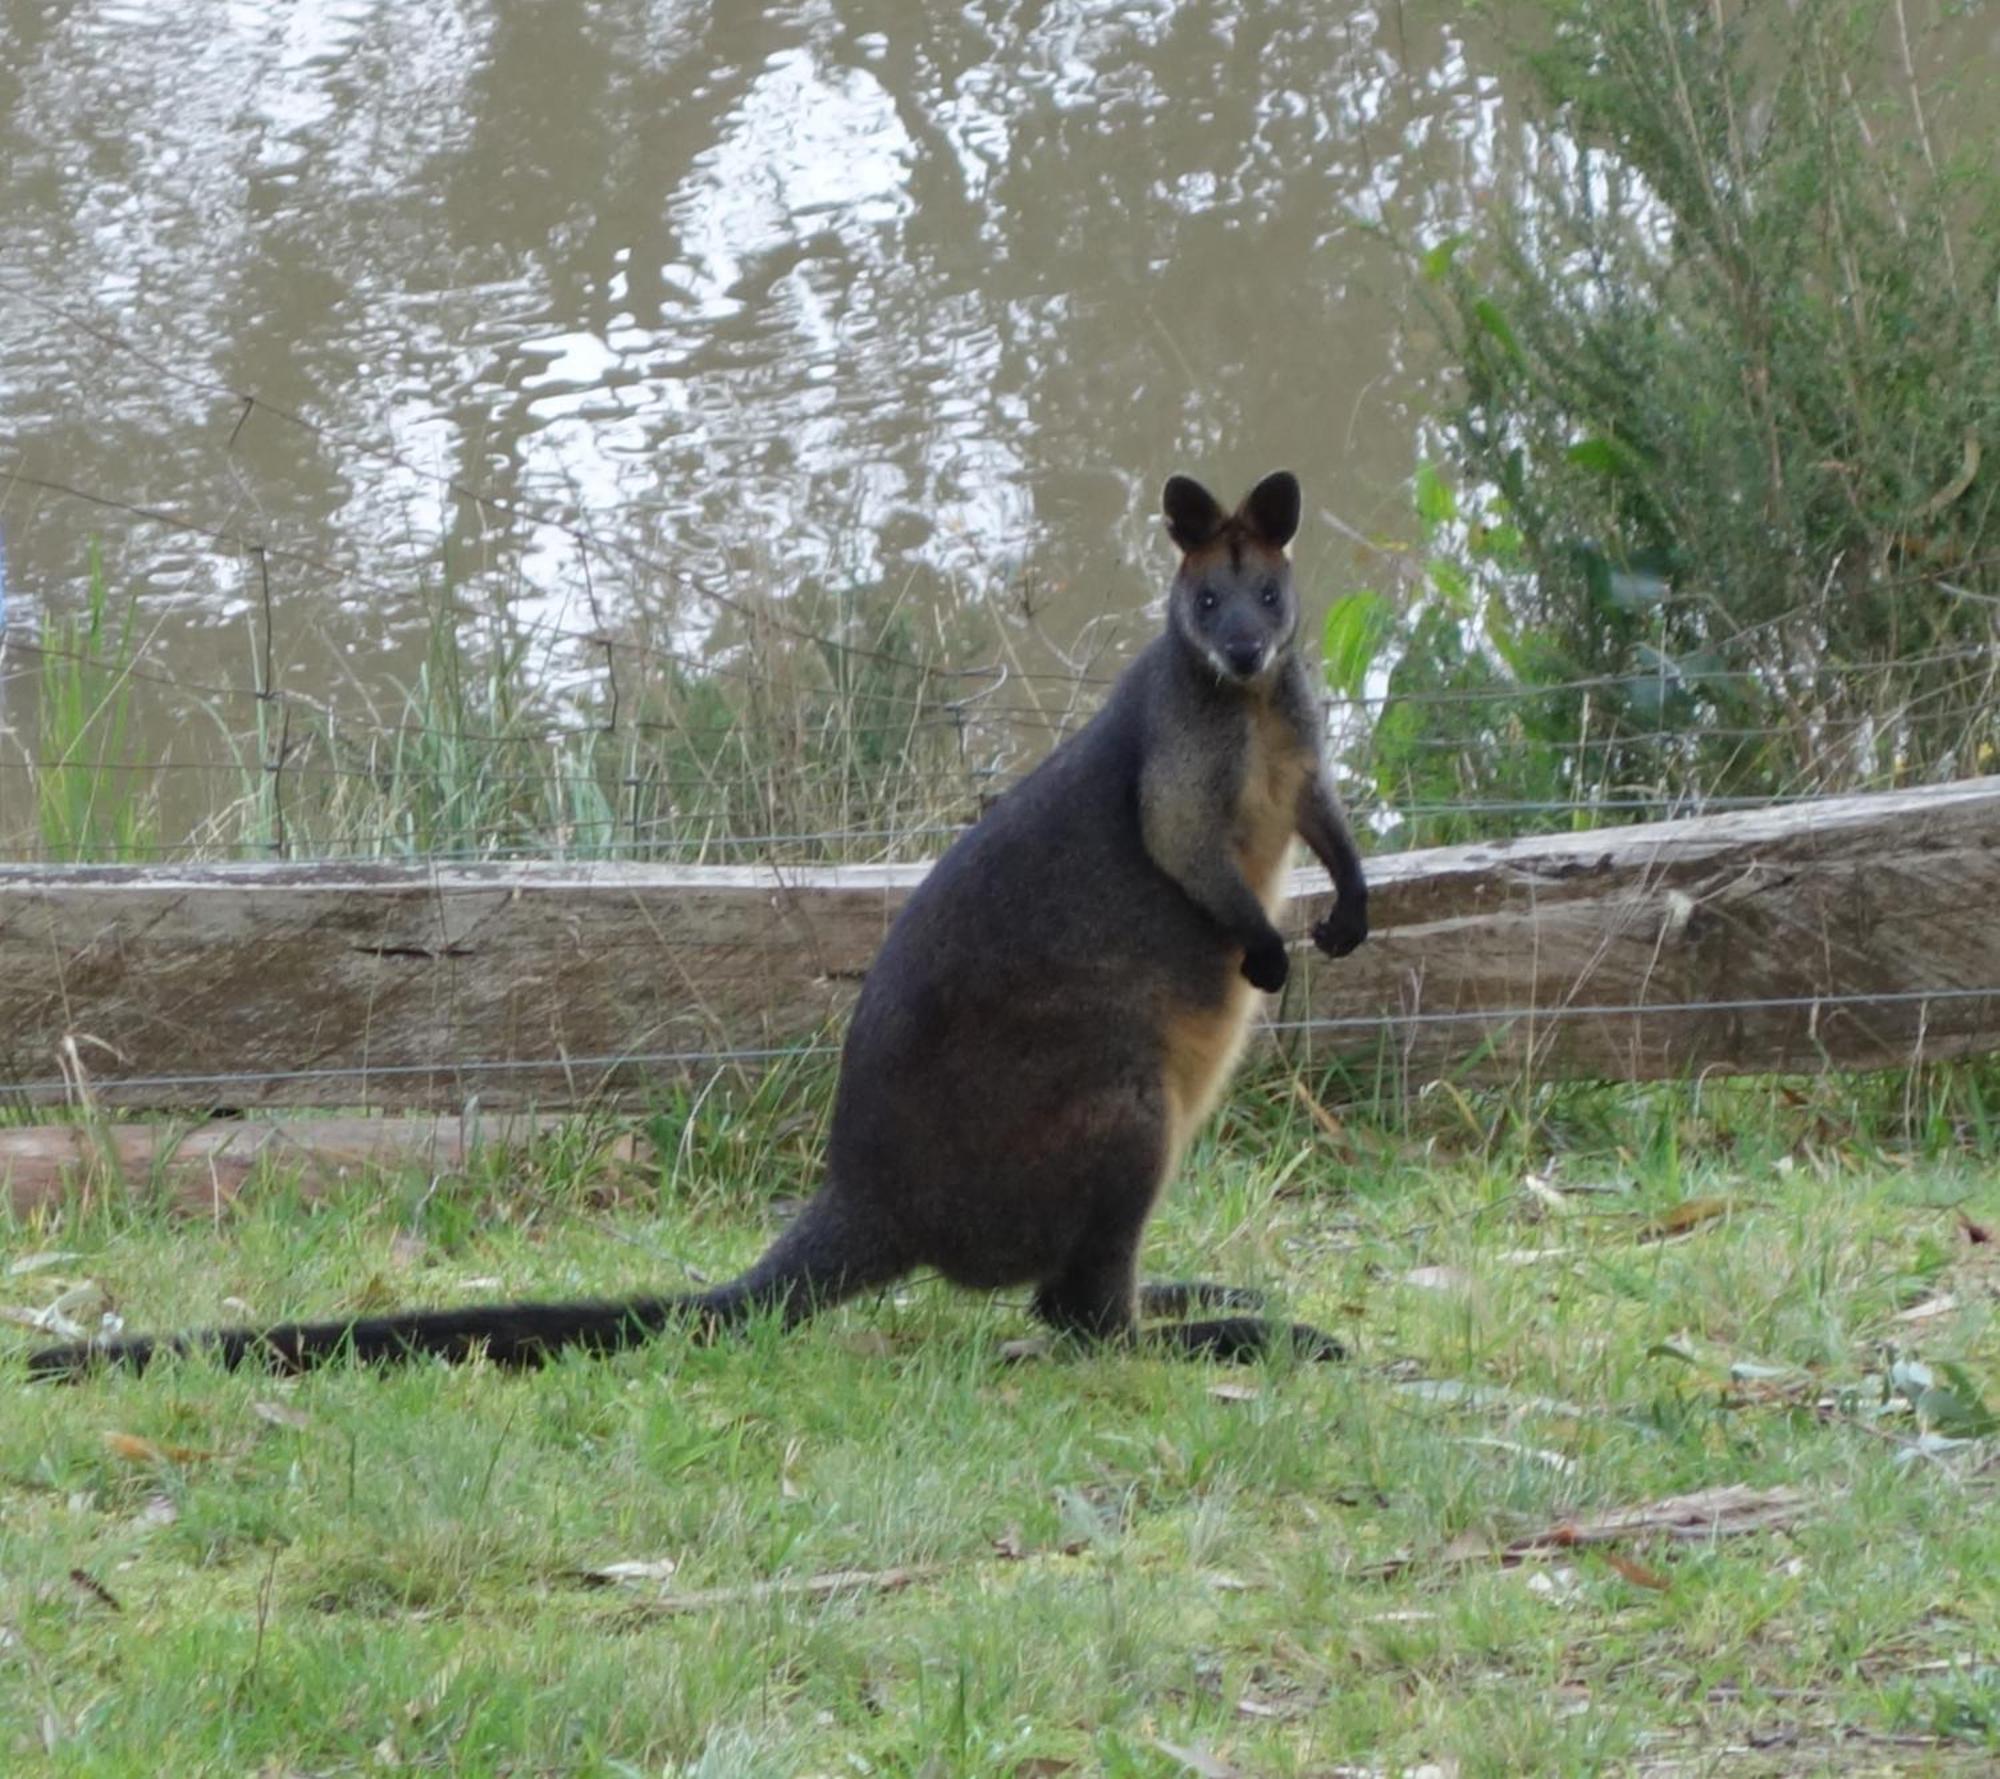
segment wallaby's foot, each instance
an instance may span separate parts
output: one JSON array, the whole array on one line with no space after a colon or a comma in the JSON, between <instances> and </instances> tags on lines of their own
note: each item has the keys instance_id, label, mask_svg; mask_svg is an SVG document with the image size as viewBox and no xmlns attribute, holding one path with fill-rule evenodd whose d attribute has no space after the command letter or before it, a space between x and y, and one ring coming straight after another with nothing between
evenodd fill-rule
<instances>
[{"instance_id":1,"label":"wallaby's foot","mask_svg":"<svg viewBox=\"0 0 2000 1779\"><path fill-rule=\"evenodd\" d=\"M1263 1307L1266 1298L1261 1291L1205 1280L1159 1281L1142 1284L1139 1289L1139 1313L1146 1317L1181 1317L1196 1309L1227 1309L1255 1311Z\"/></svg>"},{"instance_id":2,"label":"wallaby's foot","mask_svg":"<svg viewBox=\"0 0 2000 1779\"><path fill-rule=\"evenodd\" d=\"M1298 1358L1313 1361L1344 1360L1347 1351L1334 1337L1307 1324L1276 1322L1257 1317L1228 1317L1177 1323L1147 1330L1145 1339L1181 1357L1240 1362L1254 1360L1281 1343L1288 1343Z\"/></svg>"}]
</instances>

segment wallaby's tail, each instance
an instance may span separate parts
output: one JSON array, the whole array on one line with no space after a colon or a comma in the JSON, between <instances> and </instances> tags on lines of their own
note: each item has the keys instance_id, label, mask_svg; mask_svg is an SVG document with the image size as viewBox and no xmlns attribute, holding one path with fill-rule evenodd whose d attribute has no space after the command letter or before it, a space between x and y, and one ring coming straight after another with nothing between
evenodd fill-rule
<instances>
[{"instance_id":1,"label":"wallaby's tail","mask_svg":"<svg viewBox=\"0 0 2000 1779\"><path fill-rule=\"evenodd\" d=\"M530 1367L569 1347L601 1355L642 1343L675 1326L706 1336L775 1307L789 1325L901 1273L882 1239L824 1192L810 1202L761 1259L741 1277L706 1292L605 1301L487 1305L356 1319L215 1330L160 1338L136 1337L77 1343L38 1350L26 1361L31 1378L72 1380L104 1366L142 1371L158 1353L209 1352L228 1369L253 1361L282 1372L301 1372L348 1354L361 1363L392 1363L430 1355L458 1363L482 1351L494 1364Z\"/></svg>"},{"instance_id":2,"label":"wallaby's tail","mask_svg":"<svg viewBox=\"0 0 2000 1779\"><path fill-rule=\"evenodd\" d=\"M207 1351L230 1370L250 1361L281 1372L300 1372L348 1353L362 1363L396 1362L428 1355L461 1362L482 1348L495 1364L530 1366L569 1346L604 1353L644 1341L673 1322L701 1319L701 1296L640 1298L621 1302L526 1303L411 1312L344 1321L286 1323L264 1328L226 1328L158 1338L134 1337L45 1348L28 1356L28 1372L34 1378L75 1378L102 1366L142 1370L159 1354Z\"/></svg>"}]
</instances>

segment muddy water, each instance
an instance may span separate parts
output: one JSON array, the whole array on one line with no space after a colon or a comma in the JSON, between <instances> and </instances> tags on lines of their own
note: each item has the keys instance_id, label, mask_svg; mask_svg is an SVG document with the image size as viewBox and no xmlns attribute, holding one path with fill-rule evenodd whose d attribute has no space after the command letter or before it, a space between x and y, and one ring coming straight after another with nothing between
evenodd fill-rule
<instances>
[{"instance_id":1,"label":"muddy water","mask_svg":"<svg viewBox=\"0 0 2000 1779\"><path fill-rule=\"evenodd\" d=\"M362 709L411 673L441 573L462 602L542 629L538 663L587 684L601 657L572 636L638 622L699 651L727 646L717 596L893 595L919 616L978 607L1059 648L1146 604L1166 562L1152 508L1163 475L1189 468L1232 492L1272 465L1296 466L1309 488L1300 560L1308 596L1326 596L1358 572L1339 527L1397 527L1437 387L1406 249L1468 222L1504 180L1524 127L1510 63L1446 4L1374 6L886 0L604 0L565 6L381 0L5 0L0 6L0 531L13 636L80 606L93 545L115 594L136 593L147 670L194 686L237 727L266 656L277 685ZM163 750L187 715L151 680L138 718ZM18 732L25 686L19 650L7 664Z\"/></svg>"},{"instance_id":2,"label":"muddy water","mask_svg":"<svg viewBox=\"0 0 2000 1779\"><path fill-rule=\"evenodd\" d=\"M99 542L114 589L141 594L150 662L199 683L248 684L265 592L246 543L269 545L277 672L383 693L425 621L419 582L446 560L459 591L560 629L661 608L698 639L707 601L682 589L890 589L920 603L1029 596L1055 638L1147 600L1164 562L1150 514L1160 478L1188 467L1233 490L1270 465L1296 465L1314 503L1363 528L1402 508L1431 372L1401 258L1376 226L1433 238L1481 203L1510 124L1502 62L1439 6L1344 7L817 0L573 5L7 0L0 22L0 468L0 522L15 626L80 603L88 544ZM1322 521L1302 543L1304 566L1323 590L1346 572L1336 532ZM181 533L117 505L136 504L223 535Z\"/></svg>"}]
</instances>

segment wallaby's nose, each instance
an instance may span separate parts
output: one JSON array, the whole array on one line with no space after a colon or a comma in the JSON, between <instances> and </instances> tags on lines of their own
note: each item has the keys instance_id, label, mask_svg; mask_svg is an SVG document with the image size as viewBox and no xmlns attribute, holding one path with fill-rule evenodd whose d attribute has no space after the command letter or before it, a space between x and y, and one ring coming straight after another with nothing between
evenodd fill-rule
<instances>
[{"instance_id":1,"label":"wallaby's nose","mask_svg":"<svg viewBox=\"0 0 2000 1779\"><path fill-rule=\"evenodd\" d=\"M1237 640L1225 645L1225 657L1232 671L1240 677L1248 678L1257 671L1263 660L1263 644L1256 640Z\"/></svg>"}]
</instances>

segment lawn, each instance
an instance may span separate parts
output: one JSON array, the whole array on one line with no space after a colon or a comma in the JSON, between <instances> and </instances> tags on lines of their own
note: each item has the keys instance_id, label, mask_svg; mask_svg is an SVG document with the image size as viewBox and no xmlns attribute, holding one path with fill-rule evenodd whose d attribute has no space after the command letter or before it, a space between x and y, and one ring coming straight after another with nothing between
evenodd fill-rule
<instances>
[{"instance_id":1,"label":"lawn","mask_svg":"<svg viewBox=\"0 0 2000 1779\"><path fill-rule=\"evenodd\" d=\"M1275 1071L1244 1082L1167 1197L1149 1249L1154 1274L1252 1281L1353 1344L1345 1366L1227 1368L1013 1347L1035 1331L1022 1306L918 1282L797 1331L557 1364L531 1377L435 1366L281 1381L188 1363L62 1389L0 1375L0 1771L69 1774L1129 1775L1974 1773L2000 1760L2000 1467L1986 1403L2000 1397L2000 1184L1978 1079L1435 1099L1395 1120L1341 1111L1332 1092ZM384 1176L315 1204L273 1179L220 1224L172 1219L99 1188L61 1217L3 1233L0 1303L31 1311L92 1280L134 1329L508 1294L607 1293L719 1276L751 1256L808 1181L823 1098L717 1094L647 1126L658 1159L619 1163L584 1136L458 1180ZM1686 1496L1678 1532L1609 1516Z\"/></svg>"}]
</instances>

